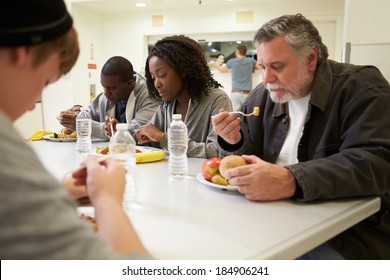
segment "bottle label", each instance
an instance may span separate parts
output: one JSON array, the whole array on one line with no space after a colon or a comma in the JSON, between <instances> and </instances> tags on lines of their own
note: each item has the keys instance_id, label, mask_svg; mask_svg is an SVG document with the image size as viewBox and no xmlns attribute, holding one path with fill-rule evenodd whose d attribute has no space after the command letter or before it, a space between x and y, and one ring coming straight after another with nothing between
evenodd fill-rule
<instances>
[{"instance_id":1,"label":"bottle label","mask_svg":"<svg viewBox=\"0 0 390 280\"><path fill-rule=\"evenodd\" d=\"M169 128L168 131L169 138L168 141L168 147L170 154L177 155L182 155L187 153L188 145L187 140L187 136L186 134L187 132L185 128L176 127L174 128Z\"/></svg>"},{"instance_id":2,"label":"bottle label","mask_svg":"<svg viewBox=\"0 0 390 280\"><path fill-rule=\"evenodd\" d=\"M91 134L91 120L87 120L84 119L80 120L76 120L76 130L77 136L82 138L83 137L89 137Z\"/></svg>"}]
</instances>

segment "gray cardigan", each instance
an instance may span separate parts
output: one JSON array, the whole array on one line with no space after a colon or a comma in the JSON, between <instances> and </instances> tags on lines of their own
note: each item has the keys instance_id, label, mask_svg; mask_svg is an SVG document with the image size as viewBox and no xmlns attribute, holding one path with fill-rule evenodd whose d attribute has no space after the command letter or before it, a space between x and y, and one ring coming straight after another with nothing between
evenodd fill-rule
<instances>
[{"instance_id":1,"label":"gray cardigan","mask_svg":"<svg viewBox=\"0 0 390 280\"><path fill-rule=\"evenodd\" d=\"M188 139L189 137L187 156L189 157L208 158L218 156L218 150L217 135L212 131L211 117L217 114L221 108L231 112L232 109L231 102L227 94L222 89L212 89L209 93L205 95L198 101L194 99L191 99L185 120L188 130ZM150 122L152 124L165 133L160 143L152 143L151 146L167 149L168 145L168 128L171 121L175 106L176 100L171 101L173 102L162 102Z\"/></svg>"}]
</instances>

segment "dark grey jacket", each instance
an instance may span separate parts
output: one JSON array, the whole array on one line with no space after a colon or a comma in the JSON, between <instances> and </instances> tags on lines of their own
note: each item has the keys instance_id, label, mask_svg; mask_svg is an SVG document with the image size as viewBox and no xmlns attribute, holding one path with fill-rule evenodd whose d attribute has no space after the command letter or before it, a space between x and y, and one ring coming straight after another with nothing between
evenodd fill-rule
<instances>
[{"instance_id":1,"label":"dark grey jacket","mask_svg":"<svg viewBox=\"0 0 390 280\"><path fill-rule=\"evenodd\" d=\"M380 196L382 202L381 211L338 236L334 240L334 246L347 258L390 259L390 89L389 84L374 66L358 66L338 63L333 61L327 61L319 65L314 82L314 86L309 104L308 114L298 148L298 163L286 167L294 174L298 188L302 192L298 199L305 201L324 200L368 196ZM259 106L261 111L259 118L244 118L242 124L243 140L235 146L230 146L219 138L222 149L221 156L231 153L256 155L268 162L275 163L285 139L289 125L288 106L284 104L275 104L270 98L263 84L259 84L251 93L242 107L244 112L252 112L254 106Z\"/></svg>"}]
</instances>

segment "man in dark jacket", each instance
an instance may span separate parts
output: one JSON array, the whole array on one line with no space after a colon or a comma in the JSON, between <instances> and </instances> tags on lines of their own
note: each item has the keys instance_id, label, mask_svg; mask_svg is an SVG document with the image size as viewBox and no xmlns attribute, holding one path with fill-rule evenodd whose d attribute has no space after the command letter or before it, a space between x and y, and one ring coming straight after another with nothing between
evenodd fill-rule
<instances>
[{"instance_id":1,"label":"man in dark jacket","mask_svg":"<svg viewBox=\"0 0 390 280\"><path fill-rule=\"evenodd\" d=\"M317 30L311 22L301 14L283 16L272 20L262 26L255 35L254 42L257 48L258 63L262 68L263 82L255 88L241 108L244 113L251 113L254 107L260 107L260 116L238 119L236 115L230 115L223 109L213 119L213 128L218 135L222 156L230 153L243 154L248 165L229 170L226 175L230 184L239 186L239 191L245 195L247 199L262 201L289 198L305 201L309 201L370 196L381 196L381 208L379 212L339 235L325 244L339 257L354 259L390 259L390 143L390 86L378 69L372 66L360 66L338 63L327 59L328 53ZM320 254L318 258L333 258L328 254Z\"/></svg>"}]
</instances>

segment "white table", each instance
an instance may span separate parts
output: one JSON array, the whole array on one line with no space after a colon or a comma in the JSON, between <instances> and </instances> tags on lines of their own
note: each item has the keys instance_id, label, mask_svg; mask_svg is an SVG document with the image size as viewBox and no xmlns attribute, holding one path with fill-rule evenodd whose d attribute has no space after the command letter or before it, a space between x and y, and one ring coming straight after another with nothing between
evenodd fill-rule
<instances>
[{"instance_id":1,"label":"white table","mask_svg":"<svg viewBox=\"0 0 390 280\"><path fill-rule=\"evenodd\" d=\"M158 259L294 259L379 210L380 198L369 198L304 204L288 200L273 202L250 202L237 192L223 191L201 184L195 178L204 159L190 158L189 163L190 178L170 178L168 174L167 159L159 162L139 164L136 168L135 177L137 188L136 202L131 206L128 214L147 249ZM76 167L75 143L58 143L46 141L32 142L33 147L49 171L59 178ZM94 143L94 146L102 146L108 143Z\"/></svg>"}]
</instances>

